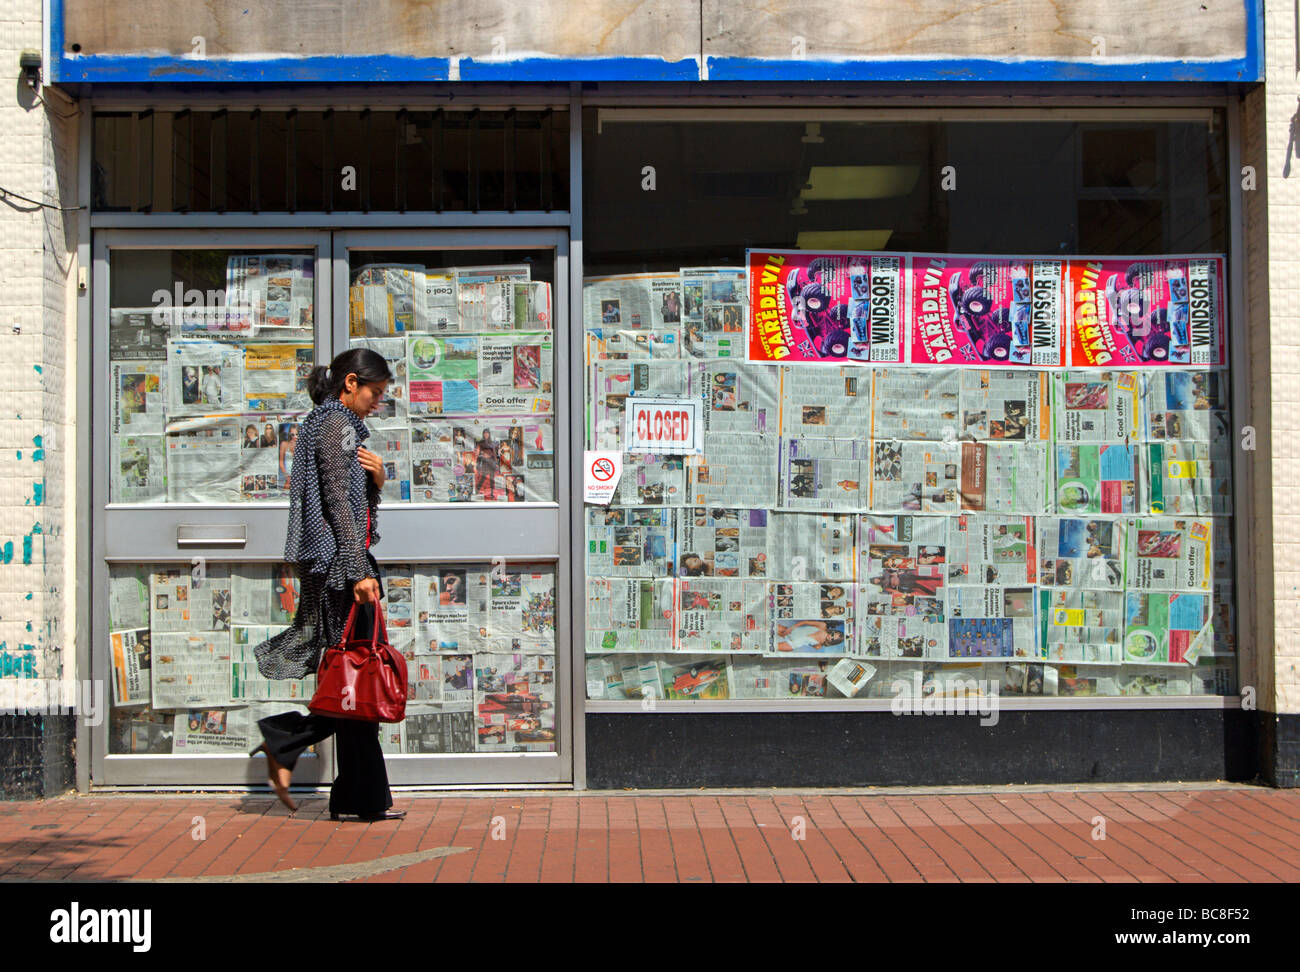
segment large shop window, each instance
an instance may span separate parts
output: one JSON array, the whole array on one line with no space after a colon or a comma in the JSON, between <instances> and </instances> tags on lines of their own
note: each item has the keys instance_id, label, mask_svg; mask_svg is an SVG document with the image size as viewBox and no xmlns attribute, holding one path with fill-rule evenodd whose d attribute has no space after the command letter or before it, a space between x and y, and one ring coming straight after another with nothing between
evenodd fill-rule
<instances>
[{"instance_id":1,"label":"large shop window","mask_svg":"<svg viewBox=\"0 0 1300 972\"><path fill-rule=\"evenodd\" d=\"M586 506L586 656L589 699L741 700L923 697L959 693L1041 696L1217 695L1236 691L1228 342L1234 326L1227 300L1226 140L1220 115L1165 122L885 122L746 120L737 112L679 121L588 110L584 133L585 272L587 448L622 451L622 478L609 506ZM703 423L702 453L632 451L625 419L637 397L680 402Z\"/></svg>"},{"instance_id":2,"label":"large shop window","mask_svg":"<svg viewBox=\"0 0 1300 972\"><path fill-rule=\"evenodd\" d=\"M105 550L97 621L113 691L107 756L238 755L257 743L256 719L309 702L315 677L278 681L260 677L254 648L287 627L297 612L301 578L280 562L299 421L313 407L304 384L316 360L330 360L330 319L346 320L349 346L368 346L386 357L394 374L366 445L385 458L386 480L380 514L388 637L408 660L410 703L404 723L383 728L383 749L390 755L557 753L557 563L518 552L507 514L485 527L487 554L457 548L445 527L466 508L427 510L444 504L517 504L516 516L556 517L554 310L557 249L339 249L343 257L328 259L310 245L175 246L129 233L100 242L108 277L97 358L108 373L95 420L108 456L95 473L105 501L101 538ZM190 781L239 780L248 771L242 762L219 773L200 760ZM407 767L403 781L428 782L429 767ZM334 293L346 295L346 305L329 311Z\"/></svg>"}]
</instances>

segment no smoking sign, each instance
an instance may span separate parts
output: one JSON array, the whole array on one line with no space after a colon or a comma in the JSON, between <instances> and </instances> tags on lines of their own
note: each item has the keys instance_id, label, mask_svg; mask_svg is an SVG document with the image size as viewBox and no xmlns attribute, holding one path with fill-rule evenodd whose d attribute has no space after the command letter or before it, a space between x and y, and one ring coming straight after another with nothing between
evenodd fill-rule
<instances>
[{"instance_id":1,"label":"no smoking sign","mask_svg":"<svg viewBox=\"0 0 1300 972\"><path fill-rule=\"evenodd\" d=\"M617 486L621 475L622 455L621 451L585 451L584 456L584 501L601 505L609 505Z\"/></svg>"}]
</instances>

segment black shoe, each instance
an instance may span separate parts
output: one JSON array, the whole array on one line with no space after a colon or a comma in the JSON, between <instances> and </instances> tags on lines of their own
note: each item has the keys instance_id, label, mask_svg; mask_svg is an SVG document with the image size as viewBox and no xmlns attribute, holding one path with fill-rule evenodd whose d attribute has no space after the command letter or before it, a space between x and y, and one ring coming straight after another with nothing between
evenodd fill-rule
<instances>
[{"instance_id":1,"label":"black shoe","mask_svg":"<svg viewBox=\"0 0 1300 972\"><path fill-rule=\"evenodd\" d=\"M392 809L373 814L350 814L347 816L355 816L359 820L363 822L377 822L387 820L398 820L403 819L406 815L406 810L390 810ZM333 821L339 821L341 814L337 811L330 811L330 819Z\"/></svg>"}]
</instances>

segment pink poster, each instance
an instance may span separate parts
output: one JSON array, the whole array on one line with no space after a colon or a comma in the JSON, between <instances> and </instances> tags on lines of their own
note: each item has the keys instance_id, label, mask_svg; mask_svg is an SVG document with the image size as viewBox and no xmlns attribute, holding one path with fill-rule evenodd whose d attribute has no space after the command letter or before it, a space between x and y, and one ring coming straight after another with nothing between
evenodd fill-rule
<instances>
[{"instance_id":1,"label":"pink poster","mask_svg":"<svg viewBox=\"0 0 1300 972\"><path fill-rule=\"evenodd\" d=\"M1064 362L1064 340L1067 309L1064 261L930 255L916 255L909 258L911 285L911 364L1061 366Z\"/></svg>"},{"instance_id":2,"label":"pink poster","mask_svg":"<svg viewBox=\"0 0 1300 972\"><path fill-rule=\"evenodd\" d=\"M1071 260L1069 270L1072 312L1071 367L1152 367L1168 365L1220 365L1226 363L1224 297L1224 262L1222 257Z\"/></svg>"},{"instance_id":3,"label":"pink poster","mask_svg":"<svg viewBox=\"0 0 1300 972\"><path fill-rule=\"evenodd\" d=\"M905 295L904 257L895 255L863 253L814 253L802 251L752 251L747 252L750 288L748 352L749 361L812 363L874 362L898 364L903 362Z\"/></svg>"}]
</instances>

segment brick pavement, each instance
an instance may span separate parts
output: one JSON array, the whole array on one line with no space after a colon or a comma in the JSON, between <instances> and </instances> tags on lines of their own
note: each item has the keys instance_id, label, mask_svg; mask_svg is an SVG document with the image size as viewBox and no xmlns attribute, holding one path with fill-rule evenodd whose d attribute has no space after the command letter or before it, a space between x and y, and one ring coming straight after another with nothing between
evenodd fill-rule
<instances>
[{"instance_id":1,"label":"brick pavement","mask_svg":"<svg viewBox=\"0 0 1300 972\"><path fill-rule=\"evenodd\" d=\"M264 794L94 795L0 805L0 881L216 879L305 879L404 882L1288 882L1300 881L1300 792L1223 784L1190 786L928 788L923 790L823 790L596 792L532 791L396 795L409 817L398 823L330 822L324 796L304 795L295 815Z\"/></svg>"}]
</instances>

